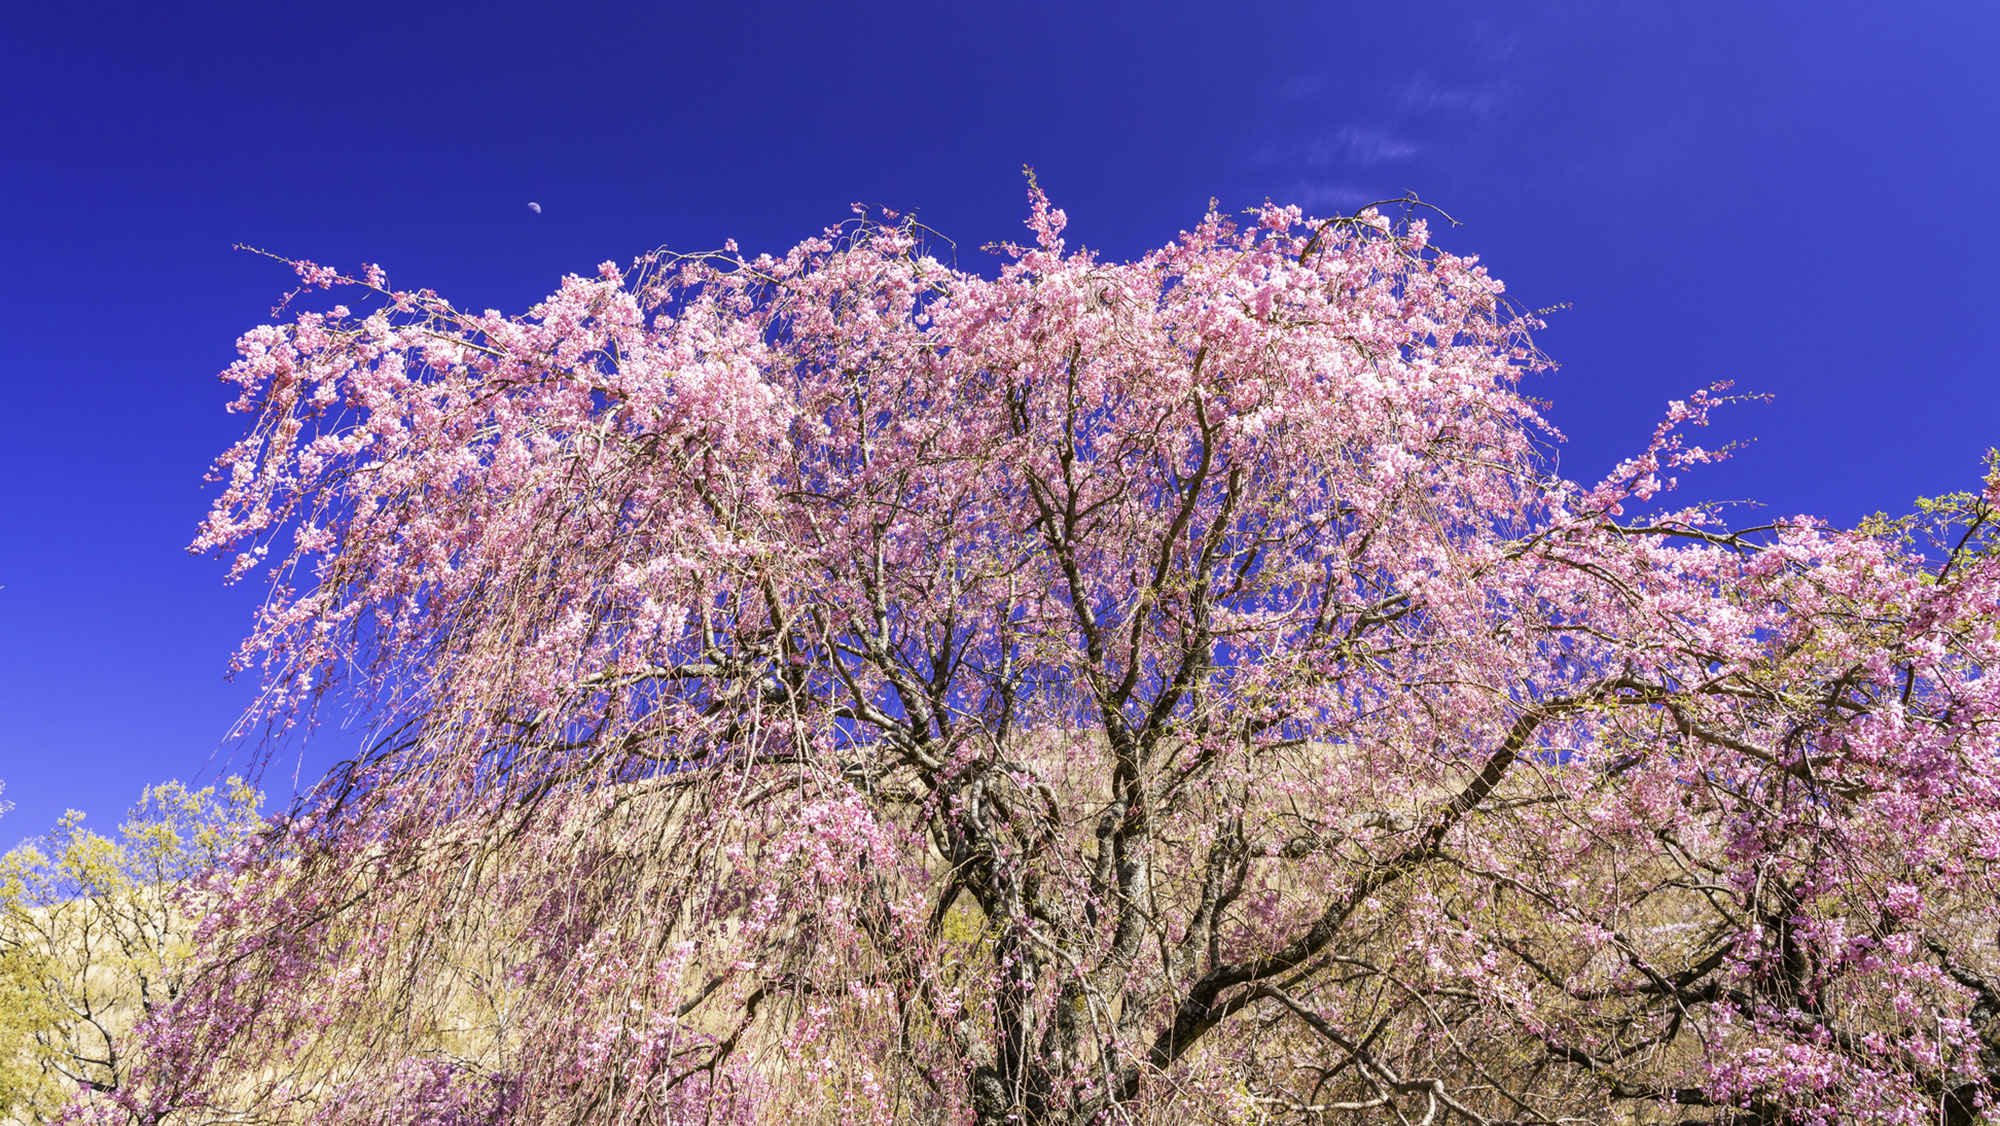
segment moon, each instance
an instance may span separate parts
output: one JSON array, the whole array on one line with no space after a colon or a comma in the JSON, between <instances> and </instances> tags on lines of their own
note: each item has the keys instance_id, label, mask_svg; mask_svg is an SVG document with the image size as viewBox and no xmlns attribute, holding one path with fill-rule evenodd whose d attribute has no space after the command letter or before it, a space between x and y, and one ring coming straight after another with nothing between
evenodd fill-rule
<instances>
[{"instance_id":1,"label":"moon","mask_svg":"<svg viewBox=\"0 0 2000 1126\"><path fill-rule=\"evenodd\" d=\"M530 201L527 205L530 210L535 213L538 214L542 213L542 206L537 202Z\"/></svg>"}]
</instances>

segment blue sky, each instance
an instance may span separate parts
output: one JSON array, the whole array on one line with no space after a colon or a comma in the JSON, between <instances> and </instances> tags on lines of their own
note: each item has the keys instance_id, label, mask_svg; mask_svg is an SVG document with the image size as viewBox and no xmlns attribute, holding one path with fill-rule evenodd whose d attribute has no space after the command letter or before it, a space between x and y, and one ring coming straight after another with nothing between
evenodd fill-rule
<instances>
[{"instance_id":1,"label":"blue sky","mask_svg":"<svg viewBox=\"0 0 2000 1126\"><path fill-rule=\"evenodd\" d=\"M1563 472L1589 478L1637 447L1667 401L1720 378L1776 401L1733 410L1707 439L1756 438L1735 461L1686 482L1689 497L1761 500L1745 519L1809 511L1840 523L1975 482L1983 449L2000 441L1995 299L2000 296L2000 4L1808 2L1000 3L858 4L46 4L17 6L0 44L0 762L8 801L0 845L45 829L69 806L106 828L149 781L208 778L253 756L226 738L256 686L222 677L258 591L221 586L221 563L184 553L210 494L202 473L241 427L216 379L239 332L266 320L289 275L233 242L347 267L380 261L398 284L433 287L463 306L522 310L567 273L664 246L779 251L867 202L915 211L980 266L979 244L1021 235L1024 163L1071 216L1070 239L1124 258L1170 239L1216 198L1230 210L1271 198L1326 212L1414 189L1461 220L1439 243L1484 258L1528 307L1571 303L1538 338L1561 368L1530 386L1568 435ZM281 796L354 745L338 726L273 759L263 782Z\"/></svg>"}]
</instances>

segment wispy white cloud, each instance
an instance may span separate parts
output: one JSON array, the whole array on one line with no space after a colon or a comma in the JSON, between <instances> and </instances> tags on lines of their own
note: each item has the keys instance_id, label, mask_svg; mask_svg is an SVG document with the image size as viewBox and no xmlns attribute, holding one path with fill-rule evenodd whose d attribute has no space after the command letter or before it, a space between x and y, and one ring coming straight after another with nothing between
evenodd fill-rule
<instances>
[{"instance_id":1,"label":"wispy white cloud","mask_svg":"<svg viewBox=\"0 0 2000 1126\"><path fill-rule=\"evenodd\" d=\"M1364 168L1417 155L1423 148L1416 142L1389 132L1350 124L1303 140L1273 141L1258 146L1253 153L1253 163L1265 166L1305 166L1315 168L1349 167Z\"/></svg>"},{"instance_id":2,"label":"wispy white cloud","mask_svg":"<svg viewBox=\"0 0 2000 1126\"><path fill-rule=\"evenodd\" d=\"M1466 29L1468 44L1481 62L1491 66L1508 62L1529 36L1527 29L1519 25L1505 28L1481 21Z\"/></svg>"},{"instance_id":3,"label":"wispy white cloud","mask_svg":"<svg viewBox=\"0 0 2000 1126\"><path fill-rule=\"evenodd\" d=\"M1534 85L1534 71L1527 58L1535 46L1533 21L1497 19L1469 22L1437 55L1404 63L1278 72L1264 79L1265 111L1243 144L1244 180L1251 192L1318 209L1346 211L1411 187L1445 193L1478 166L1487 178L1498 174L1489 158L1525 93Z\"/></svg>"},{"instance_id":4,"label":"wispy white cloud","mask_svg":"<svg viewBox=\"0 0 2000 1126\"><path fill-rule=\"evenodd\" d=\"M1380 189L1345 181L1323 182L1300 181L1294 183L1286 190L1274 196L1274 202L1299 206L1309 212L1319 212L1325 214L1350 212L1385 197Z\"/></svg>"},{"instance_id":5,"label":"wispy white cloud","mask_svg":"<svg viewBox=\"0 0 2000 1126\"><path fill-rule=\"evenodd\" d=\"M1363 166L1408 158L1419 153L1422 147L1413 141L1384 131L1349 125L1336 131L1330 139L1330 145L1325 138L1315 144L1315 148L1324 146L1329 158L1326 163L1343 162Z\"/></svg>"},{"instance_id":6,"label":"wispy white cloud","mask_svg":"<svg viewBox=\"0 0 2000 1126\"><path fill-rule=\"evenodd\" d=\"M1494 83L1475 86L1441 86L1426 75L1419 73L1398 86L1390 100L1396 111L1403 115L1426 114L1466 115L1482 118L1489 115L1499 106L1500 92Z\"/></svg>"},{"instance_id":7,"label":"wispy white cloud","mask_svg":"<svg viewBox=\"0 0 2000 1126\"><path fill-rule=\"evenodd\" d=\"M1280 91L1287 100L1296 102L1309 99L1318 94L1325 82L1320 75L1303 74L1290 77L1281 84Z\"/></svg>"}]
</instances>

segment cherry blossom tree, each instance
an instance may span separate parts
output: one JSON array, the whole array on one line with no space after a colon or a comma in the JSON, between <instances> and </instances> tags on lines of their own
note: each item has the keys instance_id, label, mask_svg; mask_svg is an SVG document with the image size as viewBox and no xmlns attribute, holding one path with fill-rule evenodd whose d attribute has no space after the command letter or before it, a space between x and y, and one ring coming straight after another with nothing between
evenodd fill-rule
<instances>
[{"instance_id":1,"label":"cherry blossom tree","mask_svg":"<svg viewBox=\"0 0 2000 1126\"><path fill-rule=\"evenodd\" d=\"M1551 472L1554 433L1518 385L1544 363L1494 278L1375 209L1320 222L1284 206L1202 223L1139 261L1112 264L1063 243L1064 214L1034 192L1029 246L1003 246L992 278L938 260L913 222L865 217L778 256L660 254L577 278L518 318L300 262L304 282L354 296L246 334L230 371L251 429L220 461L221 495L197 543L272 584L238 664L264 677L259 718L283 729L337 698L373 709L381 737L218 875L204 971L152 1035L123 1112L153 1121L498 1122L1538 1122L1970 1122L2000 1081L1994 650L2000 563L1987 548L2000 483L1850 532L1799 517L1732 529L1718 508L1669 504L1676 476L1717 456L1686 438L1727 396L1715 388L1674 404L1642 450L1593 486Z\"/></svg>"}]
</instances>

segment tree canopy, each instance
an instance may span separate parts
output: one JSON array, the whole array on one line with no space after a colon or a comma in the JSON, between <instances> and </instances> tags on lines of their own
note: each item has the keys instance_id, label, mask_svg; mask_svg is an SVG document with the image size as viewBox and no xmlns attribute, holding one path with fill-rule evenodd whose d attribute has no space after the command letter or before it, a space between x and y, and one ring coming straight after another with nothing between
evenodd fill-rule
<instances>
[{"instance_id":1,"label":"tree canopy","mask_svg":"<svg viewBox=\"0 0 2000 1126\"><path fill-rule=\"evenodd\" d=\"M68 811L53 831L0 855L0 1123L55 1122L79 1091L117 1092L130 1074L139 1037L134 1027L177 1000L194 953L191 941L203 908L181 896L198 874L210 873L259 826L260 795L238 778L193 792L175 781L147 788L113 838L86 829L82 812Z\"/></svg>"},{"instance_id":2,"label":"tree canopy","mask_svg":"<svg viewBox=\"0 0 2000 1126\"><path fill-rule=\"evenodd\" d=\"M1034 193L1031 246L1005 246L991 278L942 262L909 220L865 217L777 256L659 254L575 278L520 318L300 262L303 280L353 296L246 334L230 372L251 429L220 461L221 494L197 544L272 582L239 662L266 678L261 717L283 727L336 691L376 708L382 734L269 838L219 877L202 972L154 1034L123 1112L155 1120L386 1122L1538 1122L1641 1117L1735 1123L1967 1121L2000 1081L1993 657L2000 563L1986 548L2000 477L1906 519L1844 532L1803 517L1732 528L1718 507L1669 503L1676 477L1718 456L1686 438L1727 396L1717 387L1675 403L1642 449L1595 485L1552 472L1553 433L1519 382L1545 364L1496 279L1375 209L1322 222L1274 205L1236 221L1213 212L1162 250L1119 264L1064 245L1065 216Z\"/></svg>"}]
</instances>

